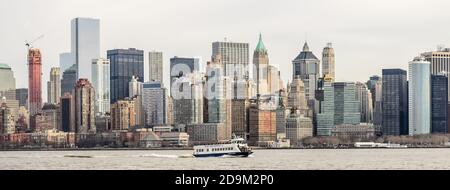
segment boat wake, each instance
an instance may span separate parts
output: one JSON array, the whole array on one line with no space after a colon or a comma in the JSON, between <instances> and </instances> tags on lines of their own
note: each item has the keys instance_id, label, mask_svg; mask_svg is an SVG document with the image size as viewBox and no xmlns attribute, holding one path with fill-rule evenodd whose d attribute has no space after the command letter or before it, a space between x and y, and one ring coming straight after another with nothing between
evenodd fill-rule
<instances>
[{"instance_id":1,"label":"boat wake","mask_svg":"<svg viewBox=\"0 0 450 190\"><path fill-rule=\"evenodd\" d=\"M169 155L155 154L152 154L148 155L142 155L139 157L148 157L163 158L193 158L193 156L191 155Z\"/></svg>"}]
</instances>

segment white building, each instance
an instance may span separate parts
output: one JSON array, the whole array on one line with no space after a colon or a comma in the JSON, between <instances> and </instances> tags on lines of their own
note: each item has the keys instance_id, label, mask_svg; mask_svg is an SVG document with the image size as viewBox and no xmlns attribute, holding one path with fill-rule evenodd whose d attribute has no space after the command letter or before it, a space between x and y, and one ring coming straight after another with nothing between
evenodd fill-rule
<instances>
[{"instance_id":1,"label":"white building","mask_svg":"<svg viewBox=\"0 0 450 190\"><path fill-rule=\"evenodd\" d=\"M110 61L107 59L99 58L101 59L96 59L92 60L92 83L94 87L95 91L95 109L96 115L104 115L107 111L109 114L110 110Z\"/></svg>"},{"instance_id":2,"label":"white building","mask_svg":"<svg viewBox=\"0 0 450 190\"><path fill-rule=\"evenodd\" d=\"M430 90L430 62L426 61L423 57L416 57L413 61L409 62L409 85L408 92L409 100L408 98L409 110L409 135L425 134L429 134L431 131L430 122L431 112L430 97L431 99Z\"/></svg>"}]
</instances>

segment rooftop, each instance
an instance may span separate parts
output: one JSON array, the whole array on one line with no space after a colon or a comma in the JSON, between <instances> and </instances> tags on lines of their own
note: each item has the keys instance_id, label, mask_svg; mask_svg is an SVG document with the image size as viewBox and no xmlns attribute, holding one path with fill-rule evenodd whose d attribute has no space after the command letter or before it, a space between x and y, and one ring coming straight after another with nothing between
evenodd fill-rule
<instances>
[{"instance_id":1,"label":"rooftop","mask_svg":"<svg viewBox=\"0 0 450 190\"><path fill-rule=\"evenodd\" d=\"M8 65L3 63L0 63L0 69L10 69L12 68Z\"/></svg>"}]
</instances>

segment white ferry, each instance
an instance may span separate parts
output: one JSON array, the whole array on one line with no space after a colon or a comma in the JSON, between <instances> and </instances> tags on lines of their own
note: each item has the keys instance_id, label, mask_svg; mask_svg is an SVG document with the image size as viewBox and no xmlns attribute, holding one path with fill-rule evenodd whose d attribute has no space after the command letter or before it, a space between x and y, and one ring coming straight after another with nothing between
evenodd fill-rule
<instances>
[{"instance_id":1,"label":"white ferry","mask_svg":"<svg viewBox=\"0 0 450 190\"><path fill-rule=\"evenodd\" d=\"M230 141L226 143L221 144L203 145L194 146L194 151L193 156L198 157L216 157L228 155L229 156L243 157L247 157L254 152L252 152L252 151L245 142L246 141L242 138L235 138Z\"/></svg>"},{"instance_id":2,"label":"white ferry","mask_svg":"<svg viewBox=\"0 0 450 190\"><path fill-rule=\"evenodd\" d=\"M403 145L390 143L384 143L366 142L357 142L353 145L357 148L407 148L407 145Z\"/></svg>"}]
</instances>

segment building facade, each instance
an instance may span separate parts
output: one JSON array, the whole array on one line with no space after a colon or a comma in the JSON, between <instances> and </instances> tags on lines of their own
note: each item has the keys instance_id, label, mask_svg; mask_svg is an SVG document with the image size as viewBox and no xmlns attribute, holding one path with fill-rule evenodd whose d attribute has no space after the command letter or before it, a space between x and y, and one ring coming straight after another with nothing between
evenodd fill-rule
<instances>
[{"instance_id":1,"label":"building facade","mask_svg":"<svg viewBox=\"0 0 450 190\"><path fill-rule=\"evenodd\" d=\"M413 61L409 62L408 103L409 107L408 111L409 127L409 135L430 134L431 132L431 94L431 89L430 62L426 61L423 57L416 57Z\"/></svg>"},{"instance_id":2,"label":"building facade","mask_svg":"<svg viewBox=\"0 0 450 190\"><path fill-rule=\"evenodd\" d=\"M29 101L28 99L29 107L29 111L31 116L35 115L35 114L39 113L42 107L42 85L41 78L42 68L42 64L41 60L42 60L41 54L39 49L31 48L28 52L28 77Z\"/></svg>"},{"instance_id":3,"label":"building facade","mask_svg":"<svg viewBox=\"0 0 450 190\"><path fill-rule=\"evenodd\" d=\"M332 43L328 43L326 47L323 49L322 56L322 76L328 75L327 76L331 77L331 78L334 83L335 79L335 55L334 50L332 46Z\"/></svg>"},{"instance_id":4,"label":"building facade","mask_svg":"<svg viewBox=\"0 0 450 190\"><path fill-rule=\"evenodd\" d=\"M243 43L229 42L225 41L223 42L212 42L212 57L216 57L217 55L221 55L222 59L224 75L233 79L234 80L240 80L249 78L249 43Z\"/></svg>"},{"instance_id":5,"label":"building facade","mask_svg":"<svg viewBox=\"0 0 450 190\"><path fill-rule=\"evenodd\" d=\"M383 69L382 73L382 131L383 135L392 135L396 136L401 135L408 135L408 94L407 73L405 70L397 69Z\"/></svg>"},{"instance_id":6,"label":"building facade","mask_svg":"<svg viewBox=\"0 0 450 190\"><path fill-rule=\"evenodd\" d=\"M447 97L448 89L448 78L444 75L431 75L431 133L449 133L448 122L448 102Z\"/></svg>"},{"instance_id":7,"label":"building facade","mask_svg":"<svg viewBox=\"0 0 450 190\"><path fill-rule=\"evenodd\" d=\"M305 117L299 112L293 112L287 117L286 122L286 137L288 140L289 138L291 143L295 144L299 142L302 139L306 137L312 137L313 135L313 124L311 118Z\"/></svg>"},{"instance_id":8,"label":"building facade","mask_svg":"<svg viewBox=\"0 0 450 190\"><path fill-rule=\"evenodd\" d=\"M76 133L96 133L95 120L95 92L93 87L90 82L86 79L79 79L75 86L75 96L74 94L75 102L75 121Z\"/></svg>"},{"instance_id":9,"label":"building facade","mask_svg":"<svg viewBox=\"0 0 450 190\"><path fill-rule=\"evenodd\" d=\"M189 142L194 145L196 144L215 143L216 143L230 139L227 137L226 126L222 123L204 123L202 124L191 124L186 126L186 131L189 136Z\"/></svg>"},{"instance_id":10,"label":"building facade","mask_svg":"<svg viewBox=\"0 0 450 190\"><path fill-rule=\"evenodd\" d=\"M123 49L107 50L107 57L110 61L110 70L111 68L110 77L110 82L111 104L119 100L129 96L129 83L134 75L140 83L144 81L144 51L131 48L129 49Z\"/></svg>"},{"instance_id":11,"label":"building facade","mask_svg":"<svg viewBox=\"0 0 450 190\"><path fill-rule=\"evenodd\" d=\"M59 130L65 132L74 132L76 131L75 126L75 101L74 96L73 96L69 93L65 93L60 99L60 104L59 108L61 109L59 118L60 118L60 126Z\"/></svg>"},{"instance_id":12,"label":"building facade","mask_svg":"<svg viewBox=\"0 0 450 190\"><path fill-rule=\"evenodd\" d=\"M276 131L276 109L277 105L270 104L270 102L264 102L260 100L256 100L252 102L249 110L249 145L256 146L261 146L266 147L268 146L277 140Z\"/></svg>"},{"instance_id":13,"label":"building facade","mask_svg":"<svg viewBox=\"0 0 450 190\"><path fill-rule=\"evenodd\" d=\"M50 81L48 81L47 86L47 103L56 104L60 103L59 102L59 99L61 95L61 81L60 68L58 67L52 67L50 73Z\"/></svg>"},{"instance_id":14,"label":"building facade","mask_svg":"<svg viewBox=\"0 0 450 190\"><path fill-rule=\"evenodd\" d=\"M156 81L163 82L163 53L161 52L151 51L153 52L149 52L149 80L147 81Z\"/></svg>"},{"instance_id":15,"label":"building facade","mask_svg":"<svg viewBox=\"0 0 450 190\"><path fill-rule=\"evenodd\" d=\"M156 82L147 82L142 84L142 104L143 110L145 117L145 125L150 126L162 125L167 124L167 117L168 113L167 106L167 101L168 97L166 88L163 87L161 82L154 81Z\"/></svg>"},{"instance_id":16,"label":"building facade","mask_svg":"<svg viewBox=\"0 0 450 190\"><path fill-rule=\"evenodd\" d=\"M100 20L91 18L74 18L71 22L71 53L73 57L73 64L76 65L77 75L77 80L81 78L87 79L92 82L91 64L93 59L96 59L100 57Z\"/></svg>"},{"instance_id":17,"label":"building facade","mask_svg":"<svg viewBox=\"0 0 450 190\"><path fill-rule=\"evenodd\" d=\"M77 81L77 74L76 65L74 65L64 71L62 76L61 85L61 95L62 97L65 93L69 93L73 95L74 95L74 92L73 92L75 85Z\"/></svg>"},{"instance_id":18,"label":"building facade","mask_svg":"<svg viewBox=\"0 0 450 190\"><path fill-rule=\"evenodd\" d=\"M95 111L96 115L105 115L105 114L110 112L110 64L109 60L100 58L101 59L94 59L92 62L92 83L95 90Z\"/></svg>"},{"instance_id":19,"label":"building facade","mask_svg":"<svg viewBox=\"0 0 450 190\"><path fill-rule=\"evenodd\" d=\"M123 100L119 100L115 103L111 105L111 126L113 130L130 130L135 128L136 127L135 116L135 105L133 100L131 99L125 99Z\"/></svg>"}]
</instances>

